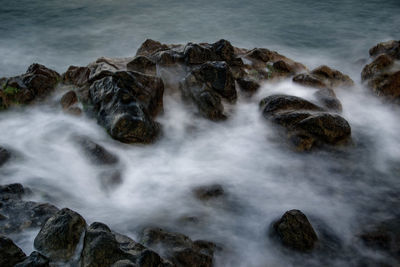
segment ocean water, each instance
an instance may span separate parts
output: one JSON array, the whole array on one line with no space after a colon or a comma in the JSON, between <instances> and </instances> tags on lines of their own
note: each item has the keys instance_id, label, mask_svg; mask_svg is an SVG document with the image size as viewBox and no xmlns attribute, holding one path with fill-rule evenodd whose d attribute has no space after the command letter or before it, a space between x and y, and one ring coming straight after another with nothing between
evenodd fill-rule
<instances>
[{"instance_id":1,"label":"ocean water","mask_svg":"<svg viewBox=\"0 0 400 267\"><path fill-rule=\"evenodd\" d=\"M229 120L222 123L210 122L192 115L175 95L164 96L165 113L156 119L163 125L164 135L157 143L149 146L127 145L111 140L100 126L88 118L68 116L50 104L22 110L11 110L0 114L0 143L16 153L15 159L0 169L0 184L19 182L34 189L36 200L52 202L60 208L68 207L79 212L90 222L101 221L118 231L137 240L141 228L146 225L155 225L187 234L193 239L205 239L215 242L224 248L215 255L216 266L354 266L362 258L385 259L386 255L370 251L357 242L355 236L362 227L370 223L399 215L400 197L400 138L399 109L382 103L360 83L361 66L355 61L368 57L368 49L380 41L400 38L400 1L260 1L197 1L140 0L30 1L2 1L0 8L0 77L22 74L32 62L41 63L62 73L71 65L86 65L101 56L114 57L132 56L147 37L167 43L212 42L225 38L238 47L264 47L275 50L312 68L326 63L350 75L356 83L354 89L337 88L336 93L343 105L343 116L352 126L353 146L333 152L322 151L302 154L293 152L281 143L278 134L259 114L258 102L264 97L277 92L310 97L313 91L295 85L289 81L265 85L251 98L239 97L238 102L229 109ZM289 209L300 209L307 215L321 237L329 235L328 248L317 253L303 255L283 250L267 236L270 224ZM76 134L85 135L119 156L123 183L115 188L105 190L97 178L104 169L90 163L71 139ZM195 199L191 191L195 186L220 183L228 194L224 199L205 203ZM32 240L37 232L33 231L17 237L17 243L28 253L33 250ZM186 217L198 217L196 223L186 222Z\"/></svg>"}]
</instances>

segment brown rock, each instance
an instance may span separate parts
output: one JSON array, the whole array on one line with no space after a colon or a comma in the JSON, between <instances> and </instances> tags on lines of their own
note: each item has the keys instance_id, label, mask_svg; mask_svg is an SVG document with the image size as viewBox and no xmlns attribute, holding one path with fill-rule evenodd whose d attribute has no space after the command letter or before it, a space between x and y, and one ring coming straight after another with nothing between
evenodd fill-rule
<instances>
[{"instance_id":1,"label":"brown rock","mask_svg":"<svg viewBox=\"0 0 400 267\"><path fill-rule=\"evenodd\" d=\"M369 50L369 53L371 57L375 57L382 54L385 54L395 59L400 59L400 41L391 40L391 41L384 42L380 43L373 47Z\"/></svg>"},{"instance_id":2,"label":"brown rock","mask_svg":"<svg viewBox=\"0 0 400 267\"><path fill-rule=\"evenodd\" d=\"M90 73L90 69L88 67L84 67L70 66L67 71L63 74L63 82L66 84L71 84L80 87L86 84L89 78Z\"/></svg>"},{"instance_id":3,"label":"brown rock","mask_svg":"<svg viewBox=\"0 0 400 267\"><path fill-rule=\"evenodd\" d=\"M154 62L147 57L145 56L136 56L134 59L127 64L127 69L130 71L135 71L150 75L156 75L156 66L155 62Z\"/></svg>"},{"instance_id":4,"label":"brown rock","mask_svg":"<svg viewBox=\"0 0 400 267\"><path fill-rule=\"evenodd\" d=\"M353 80L347 75L344 74L337 70L331 68L327 66L324 65L312 70L311 74L316 76L323 80L329 87L335 87L342 86L346 87L353 86L354 84Z\"/></svg>"},{"instance_id":5,"label":"brown rock","mask_svg":"<svg viewBox=\"0 0 400 267\"><path fill-rule=\"evenodd\" d=\"M390 57L387 55L383 54L379 56L373 61L373 62L365 66L362 71L361 76L362 80L364 81L372 78L380 74L389 68L394 64L394 60Z\"/></svg>"},{"instance_id":6,"label":"brown rock","mask_svg":"<svg viewBox=\"0 0 400 267\"><path fill-rule=\"evenodd\" d=\"M307 74L299 74L293 77L293 82L294 82L307 87L322 88L326 88L327 86L321 79L313 75Z\"/></svg>"},{"instance_id":7,"label":"brown rock","mask_svg":"<svg viewBox=\"0 0 400 267\"><path fill-rule=\"evenodd\" d=\"M76 92L72 90L70 91L69 91L63 95L60 101L60 103L63 109L65 110L71 107L78 102L78 98Z\"/></svg>"},{"instance_id":8,"label":"brown rock","mask_svg":"<svg viewBox=\"0 0 400 267\"><path fill-rule=\"evenodd\" d=\"M147 39L139 48L137 51L136 56L148 56L152 54L157 51L164 50L168 49L168 46L160 43L160 42L149 39Z\"/></svg>"}]
</instances>

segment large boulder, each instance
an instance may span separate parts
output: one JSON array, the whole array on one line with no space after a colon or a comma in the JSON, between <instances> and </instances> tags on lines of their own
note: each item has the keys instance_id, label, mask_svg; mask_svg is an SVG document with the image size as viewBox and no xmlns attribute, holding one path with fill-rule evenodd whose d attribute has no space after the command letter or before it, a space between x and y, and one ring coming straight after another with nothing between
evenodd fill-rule
<instances>
[{"instance_id":1,"label":"large boulder","mask_svg":"<svg viewBox=\"0 0 400 267\"><path fill-rule=\"evenodd\" d=\"M305 73L299 74L293 77L293 82L294 82L307 87L321 88L349 87L354 85L353 80L349 76L344 74L337 70L331 68L325 65L323 65L316 68L309 73Z\"/></svg>"},{"instance_id":2,"label":"large boulder","mask_svg":"<svg viewBox=\"0 0 400 267\"><path fill-rule=\"evenodd\" d=\"M60 80L60 75L56 71L49 69L42 65L35 63L30 65L25 74L5 79L0 80L0 109L4 109L14 105L24 105L32 103L33 101L42 99L49 95L54 89Z\"/></svg>"},{"instance_id":3,"label":"large boulder","mask_svg":"<svg viewBox=\"0 0 400 267\"><path fill-rule=\"evenodd\" d=\"M34 240L34 245L37 250L54 261L67 261L73 256L82 234L84 233L86 227L86 223L83 217L70 209L64 208L48 219Z\"/></svg>"},{"instance_id":4,"label":"large boulder","mask_svg":"<svg viewBox=\"0 0 400 267\"><path fill-rule=\"evenodd\" d=\"M369 53L371 57L375 57L381 55L381 54L385 54L395 59L396 59L400 60L400 40L397 41L395 40L379 43L375 46L370 49Z\"/></svg>"},{"instance_id":5,"label":"large boulder","mask_svg":"<svg viewBox=\"0 0 400 267\"><path fill-rule=\"evenodd\" d=\"M163 108L163 103L162 99L163 95L164 87L162 80L156 77L145 75L137 72L119 71L113 74L96 81L90 86L89 93L92 106L91 109L97 119L99 124L105 127L111 136L115 139L125 143L150 143L157 137L159 130L159 125L153 119Z\"/></svg>"},{"instance_id":6,"label":"large boulder","mask_svg":"<svg viewBox=\"0 0 400 267\"><path fill-rule=\"evenodd\" d=\"M326 144L333 145L344 144L350 140L351 130L349 123L343 118L336 114L327 112L325 109L300 97L284 95L272 95L263 99L260 103L264 118L265 118L281 126L287 131L289 140L294 144L297 150L301 151L308 150Z\"/></svg>"},{"instance_id":7,"label":"large boulder","mask_svg":"<svg viewBox=\"0 0 400 267\"><path fill-rule=\"evenodd\" d=\"M215 248L215 244L205 241L193 241L188 237L182 234L169 232L159 228L147 228L143 230L142 242L143 244L159 252L161 255L169 260L177 266L182 266L205 267L212 266L213 262L213 256Z\"/></svg>"},{"instance_id":8,"label":"large boulder","mask_svg":"<svg viewBox=\"0 0 400 267\"><path fill-rule=\"evenodd\" d=\"M290 210L285 213L280 219L273 223L271 232L272 236L277 237L284 246L297 251L302 252L307 252L312 250L315 246L318 240L318 238L312 226L305 215L299 210Z\"/></svg>"},{"instance_id":9,"label":"large boulder","mask_svg":"<svg viewBox=\"0 0 400 267\"><path fill-rule=\"evenodd\" d=\"M90 68L86 67L70 66L66 72L62 75L63 83L68 84L74 85L78 87L84 86L87 82L89 78L90 72Z\"/></svg>"},{"instance_id":10,"label":"large boulder","mask_svg":"<svg viewBox=\"0 0 400 267\"><path fill-rule=\"evenodd\" d=\"M13 267L18 263L23 261L26 257L25 253L17 246L16 246L12 240L5 236L1 235L0 236L0 266L5 267Z\"/></svg>"}]
</instances>

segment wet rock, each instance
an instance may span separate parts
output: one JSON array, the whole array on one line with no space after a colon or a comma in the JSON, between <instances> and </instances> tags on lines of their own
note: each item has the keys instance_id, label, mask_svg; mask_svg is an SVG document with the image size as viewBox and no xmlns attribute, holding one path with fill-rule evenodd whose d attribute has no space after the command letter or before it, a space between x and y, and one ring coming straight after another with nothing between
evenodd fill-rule
<instances>
[{"instance_id":1,"label":"wet rock","mask_svg":"<svg viewBox=\"0 0 400 267\"><path fill-rule=\"evenodd\" d=\"M378 75L383 72L389 68L394 64L394 60L390 57L384 54L379 56L371 63L366 65L363 69L361 75L361 77L363 81L373 78L373 77Z\"/></svg>"},{"instance_id":2,"label":"wet rock","mask_svg":"<svg viewBox=\"0 0 400 267\"><path fill-rule=\"evenodd\" d=\"M312 226L305 215L301 211L297 210L290 210L285 213L279 220L273 223L272 230L272 235L277 237L284 246L297 251L302 252L306 252L310 251L314 248L318 238Z\"/></svg>"},{"instance_id":3,"label":"wet rock","mask_svg":"<svg viewBox=\"0 0 400 267\"><path fill-rule=\"evenodd\" d=\"M94 82L89 89L89 93L92 105L92 111L97 118L99 124L105 127L111 136L115 139L125 143L149 143L155 140L159 131L159 125L151 118L158 114L163 108L162 100L164 88L162 80L156 77L142 74L135 72L120 71Z\"/></svg>"},{"instance_id":4,"label":"wet rock","mask_svg":"<svg viewBox=\"0 0 400 267\"><path fill-rule=\"evenodd\" d=\"M137 56L131 61L127 64L127 70L131 71L135 71L150 75L156 75L156 63L145 56Z\"/></svg>"},{"instance_id":5,"label":"wet rock","mask_svg":"<svg viewBox=\"0 0 400 267\"><path fill-rule=\"evenodd\" d=\"M393 218L375 224L369 225L358 234L358 238L362 241L364 245L372 249L377 250L384 251L391 255L399 260L400 258L400 226L398 218Z\"/></svg>"},{"instance_id":6,"label":"wet rock","mask_svg":"<svg viewBox=\"0 0 400 267\"><path fill-rule=\"evenodd\" d=\"M120 260L111 265L111 267L136 267L137 265L132 262L128 260Z\"/></svg>"},{"instance_id":7,"label":"wet rock","mask_svg":"<svg viewBox=\"0 0 400 267\"><path fill-rule=\"evenodd\" d=\"M272 66L274 70L275 70L281 73L290 74L294 74L296 73L296 69L292 66L290 65L286 62L282 60L277 60L279 61L274 62Z\"/></svg>"},{"instance_id":8,"label":"wet rock","mask_svg":"<svg viewBox=\"0 0 400 267\"><path fill-rule=\"evenodd\" d=\"M312 75L308 74L299 74L293 77L293 82L308 87L321 88L325 88L328 86L320 79Z\"/></svg>"},{"instance_id":9,"label":"wet rock","mask_svg":"<svg viewBox=\"0 0 400 267\"><path fill-rule=\"evenodd\" d=\"M316 92L314 94L315 97L320 104L327 109L332 111L341 112L342 110L342 106L341 102L337 98L335 93L332 89L328 88L323 88L325 89L320 89Z\"/></svg>"},{"instance_id":10,"label":"wet rock","mask_svg":"<svg viewBox=\"0 0 400 267\"><path fill-rule=\"evenodd\" d=\"M0 147L0 167L4 165L11 157L11 153L6 149L2 147Z\"/></svg>"},{"instance_id":11,"label":"wet rock","mask_svg":"<svg viewBox=\"0 0 400 267\"><path fill-rule=\"evenodd\" d=\"M168 259L177 266L191 266L195 267L200 266L205 267L212 266L214 249L215 249L215 244L205 241L197 241L193 242L190 238L182 234L168 232L159 228L146 228L143 232L142 243L147 246L159 251L162 256Z\"/></svg>"},{"instance_id":12,"label":"wet rock","mask_svg":"<svg viewBox=\"0 0 400 267\"><path fill-rule=\"evenodd\" d=\"M222 186L218 184L214 184L212 185L200 186L193 189L193 192L196 198L200 200L209 200L215 198L221 197L225 194L224 190Z\"/></svg>"},{"instance_id":13,"label":"wet rock","mask_svg":"<svg viewBox=\"0 0 400 267\"><path fill-rule=\"evenodd\" d=\"M64 208L48 219L34 240L34 247L46 256L53 260L69 260L73 255L81 236L85 230L86 224L84 218L77 213L69 209Z\"/></svg>"},{"instance_id":14,"label":"wet rock","mask_svg":"<svg viewBox=\"0 0 400 267\"><path fill-rule=\"evenodd\" d=\"M90 73L90 69L87 67L70 66L66 72L63 75L62 79L65 84L69 84L74 85L78 87L84 86L88 81Z\"/></svg>"},{"instance_id":15,"label":"wet rock","mask_svg":"<svg viewBox=\"0 0 400 267\"><path fill-rule=\"evenodd\" d=\"M21 199L22 195L23 195L27 192L26 191L22 185L18 183L13 183L15 184L1 185L0 186L0 198L2 201L12 199Z\"/></svg>"},{"instance_id":16,"label":"wet rock","mask_svg":"<svg viewBox=\"0 0 400 267\"><path fill-rule=\"evenodd\" d=\"M72 90L71 90L67 92L61 97L60 103L63 109L66 110L71 107L78 102L78 98L76 92Z\"/></svg>"},{"instance_id":17,"label":"wet rock","mask_svg":"<svg viewBox=\"0 0 400 267\"><path fill-rule=\"evenodd\" d=\"M400 99L400 71L397 71L393 73L387 73L380 75L369 81L368 80L368 85L373 91L376 95L385 97L385 98L390 100L399 101Z\"/></svg>"},{"instance_id":18,"label":"wet rock","mask_svg":"<svg viewBox=\"0 0 400 267\"><path fill-rule=\"evenodd\" d=\"M400 59L400 41L393 40L389 41L380 43L373 47L369 50L369 53L371 57L375 57L382 54L385 54L395 59Z\"/></svg>"},{"instance_id":19,"label":"wet rock","mask_svg":"<svg viewBox=\"0 0 400 267\"><path fill-rule=\"evenodd\" d=\"M49 259L43 255L36 251L34 251L23 261L15 265L15 267L49 267Z\"/></svg>"},{"instance_id":20,"label":"wet rock","mask_svg":"<svg viewBox=\"0 0 400 267\"><path fill-rule=\"evenodd\" d=\"M60 75L56 72L41 65L36 63L31 65L30 65L26 73L15 77L8 78L2 82L2 88L0 88L1 108L4 109L14 105L23 105L32 103L35 100L39 100L49 95L53 91L60 79Z\"/></svg>"},{"instance_id":21,"label":"wet rock","mask_svg":"<svg viewBox=\"0 0 400 267\"><path fill-rule=\"evenodd\" d=\"M17 246L15 245L13 241L5 236L1 235L0 236L0 266L5 267L14 267L14 265L24 260L26 257L25 253Z\"/></svg>"},{"instance_id":22,"label":"wet rock","mask_svg":"<svg viewBox=\"0 0 400 267\"><path fill-rule=\"evenodd\" d=\"M85 154L91 161L93 164L100 165L114 165L118 163L119 161L117 156L110 152L102 146L94 142L89 138L84 136L77 136L73 138L75 139L74 140L79 146Z\"/></svg>"},{"instance_id":23,"label":"wet rock","mask_svg":"<svg viewBox=\"0 0 400 267\"><path fill-rule=\"evenodd\" d=\"M331 114L327 112L322 108L304 99L295 96L279 95L273 95L261 100L260 105L264 117L285 128L288 133L288 137L292 144L294 144L297 150L302 151L308 150L325 144L334 145L345 144L350 140L351 134L351 130L350 126L346 120L337 114Z\"/></svg>"},{"instance_id":24,"label":"wet rock","mask_svg":"<svg viewBox=\"0 0 400 267\"><path fill-rule=\"evenodd\" d=\"M311 74L314 75L319 78L329 87L349 87L354 85L353 81L349 76L344 74L337 70L331 68L325 65L323 65L311 71Z\"/></svg>"},{"instance_id":25,"label":"wet rock","mask_svg":"<svg viewBox=\"0 0 400 267\"><path fill-rule=\"evenodd\" d=\"M236 80L241 90L247 93L252 94L256 92L260 87L260 84L257 82L251 79L247 78L240 78Z\"/></svg>"},{"instance_id":26,"label":"wet rock","mask_svg":"<svg viewBox=\"0 0 400 267\"><path fill-rule=\"evenodd\" d=\"M202 64L209 61L216 60L215 55L214 57L213 52L210 47L200 45L200 44L193 43L189 43L185 46L184 51L184 57L186 64L190 65L197 64Z\"/></svg>"},{"instance_id":27,"label":"wet rock","mask_svg":"<svg viewBox=\"0 0 400 267\"><path fill-rule=\"evenodd\" d=\"M155 52L168 49L168 46L160 43L160 42L149 39L147 39L139 48L137 51L136 56L148 56L154 53Z\"/></svg>"}]
</instances>

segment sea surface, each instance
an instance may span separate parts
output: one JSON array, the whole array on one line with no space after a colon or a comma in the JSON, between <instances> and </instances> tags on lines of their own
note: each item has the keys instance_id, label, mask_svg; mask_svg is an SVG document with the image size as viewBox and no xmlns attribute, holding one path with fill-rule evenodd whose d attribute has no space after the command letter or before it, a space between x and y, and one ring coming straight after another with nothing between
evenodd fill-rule
<instances>
[{"instance_id":1,"label":"sea surface","mask_svg":"<svg viewBox=\"0 0 400 267\"><path fill-rule=\"evenodd\" d=\"M294 152L280 143L278 133L261 118L258 106L260 99L276 92L308 97L314 92L287 81L265 85L251 98L239 97L238 102L229 109L230 120L218 124L193 116L178 98L168 94L164 98L165 113L157 119L163 126L164 136L155 144L146 146L122 144L112 140L96 122L84 117L79 118L67 115L51 105L0 113L0 144L15 152L16 158L0 169L0 184L19 182L34 189L36 200L54 203L60 208L68 207L80 213L88 222L101 221L118 231L137 240L142 226L155 225L186 234L193 239L206 239L221 245L224 249L215 255L216 266L354 266L358 261L367 257L378 260L387 258L378 252L372 252L354 240L361 226L400 215L400 109L383 103L369 92L360 81L360 59L367 59L369 48L382 41L400 38L400 0L377 1L365 0L310 1L266 0L240 1L236 0L202 1L148 0L67 0L22 0L10 1L0 0L0 77L23 74L31 63L36 62L63 73L71 65L84 66L100 57L133 57L141 43L148 38L167 43L210 42L227 39L235 46L244 48L263 47L277 51L312 68L326 64L347 73L356 82L354 88L337 88L336 93L343 105L343 117L348 120L352 128L353 146L336 152L318 151L303 154ZM336 253L323 252L303 255L280 249L279 245L268 237L269 225L289 209L301 209L323 235L328 232ZM91 163L73 142L74 135L85 135L119 156L123 183L115 188L104 188L97 178L104 169ZM227 194L224 200L204 203L195 199L192 193L194 186L221 183ZM33 250L33 239L38 231L32 231L16 237L17 243L28 253ZM184 221L189 217L199 218L195 224Z\"/></svg>"}]
</instances>

